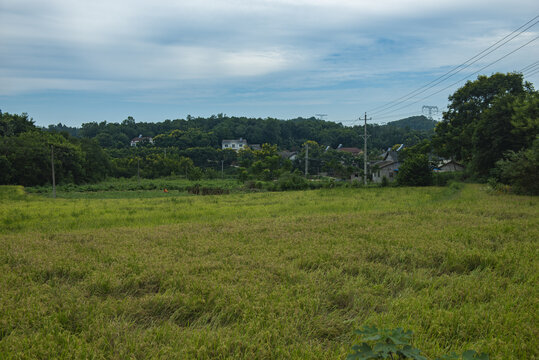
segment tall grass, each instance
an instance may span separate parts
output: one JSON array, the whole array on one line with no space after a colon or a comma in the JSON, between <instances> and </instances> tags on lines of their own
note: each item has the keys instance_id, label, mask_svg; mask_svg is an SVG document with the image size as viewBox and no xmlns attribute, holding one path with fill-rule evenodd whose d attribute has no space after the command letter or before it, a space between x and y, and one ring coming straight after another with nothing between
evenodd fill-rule
<instances>
[{"instance_id":1,"label":"tall grass","mask_svg":"<svg viewBox=\"0 0 539 360\"><path fill-rule=\"evenodd\" d=\"M302 192L238 194L221 196L138 199L50 199L28 195L25 200L3 199L0 203L0 358L77 358L324 359L344 359L354 341L353 330L364 324L413 329L415 345L429 356L470 348L489 353L492 359L533 359L539 357L538 260L539 219L537 198L506 195L493 196L473 185L434 188L327 189Z\"/></svg>"}]
</instances>

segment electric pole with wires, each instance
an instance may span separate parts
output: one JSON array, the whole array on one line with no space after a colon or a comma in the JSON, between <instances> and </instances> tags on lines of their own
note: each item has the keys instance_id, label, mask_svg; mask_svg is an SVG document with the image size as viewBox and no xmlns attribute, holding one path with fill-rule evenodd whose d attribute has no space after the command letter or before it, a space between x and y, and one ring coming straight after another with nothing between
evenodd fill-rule
<instances>
[{"instance_id":1,"label":"electric pole with wires","mask_svg":"<svg viewBox=\"0 0 539 360\"><path fill-rule=\"evenodd\" d=\"M372 118L367 119L367 114L365 111L364 120L364 135L362 136L364 140L364 185L367 185L367 140L369 136L367 133L367 120L372 120Z\"/></svg>"}]
</instances>

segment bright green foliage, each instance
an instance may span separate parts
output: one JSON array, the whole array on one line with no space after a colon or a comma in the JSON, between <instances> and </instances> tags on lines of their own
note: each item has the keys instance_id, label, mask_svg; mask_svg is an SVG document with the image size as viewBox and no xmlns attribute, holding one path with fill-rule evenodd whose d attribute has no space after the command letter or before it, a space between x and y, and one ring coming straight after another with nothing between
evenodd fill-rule
<instances>
[{"instance_id":1,"label":"bright green foliage","mask_svg":"<svg viewBox=\"0 0 539 360\"><path fill-rule=\"evenodd\" d=\"M378 359L397 360L403 360L407 359L414 360L428 360L425 356L421 355L421 351L411 345L412 331L405 331L401 328L391 329L378 329L374 326L364 326L361 330L356 330L356 334L360 335L361 344L352 346L354 353L347 356L346 360L374 360ZM453 352L449 355L445 355L435 360L489 360L488 354L482 353L480 354L473 350L466 350L460 356Z\"/></svg>"},{"instance_id":2,"label":"bright green foliage","mask_svg":"<svg viewBox=\"0 0 539 360\"><path fill-rule=\"evenodd\" d=\"M33 118L28 119L28 114L24 113L20 115L16 114L4 113L0 112L0 137L14 136L24 132L33 131L37 129L34 124Z\"/></svg>"},{"instance_id":3,"label":"bright green foliage","mask_svg":"<svg viewBox=\"0 0 539 360\"><path fill-rule=\"evenodd\" d=\"M393 359L402 359L425 360L428 359L420 354L420 350L413 347L410 344L412 333L411 331L404 332L402 328L390 329L378 329L374 326L365 326L360 330L356 330L356 334L360 335L362 341L361 345L353 345L354 353L347 356L347 360Z\"/></svg>"},{"instance_id":4,"label":"bright green foliage","mask_svg":"<svg viewBox=\"0 0 539 360\"><path fill-rule=\"evenodd\" d=\"M292 166L291 162L287 159L282 158L278 153L276 145L266 143L262 145L260 150L243 149L239 151L238 159L241 165L247 168L246 170L252 179L265 181L270 181L279 177L282 173L291 171ZM244 175L240 173L240 179L245 179Z\"/></svg>"}]
</instances>

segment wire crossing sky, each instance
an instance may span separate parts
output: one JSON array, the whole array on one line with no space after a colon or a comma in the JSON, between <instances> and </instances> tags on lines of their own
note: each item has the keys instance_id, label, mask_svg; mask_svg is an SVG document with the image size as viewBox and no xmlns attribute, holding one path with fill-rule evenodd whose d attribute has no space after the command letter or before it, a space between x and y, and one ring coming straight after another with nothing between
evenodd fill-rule
<instances>
[{"instance_id":1,"label":"wire crossing sky","mask_svg":"<svg viewBox=\"0 0 539 360\"><path fill-rule=\"evenodd\" d=\"M464 83L460 80L494 72L522 71L527 80L537 84L539 51L537 44L539 7L535 1L484 1L442 0L433 2L386 0L227 0L183 0L129 1L107 0L82 1L76 0L1 0L0 5L0 110L12 113L26 112L40 125L61 123L73 126L92 121L120 122L131 115L138 121L157 121L222 113L232 116L291 118L327 114L326 120L353 124L365 111L373 110L373 122L386 122L421 113L423 104L445 109L448 96Z\"/></svg>"}]
</instances>

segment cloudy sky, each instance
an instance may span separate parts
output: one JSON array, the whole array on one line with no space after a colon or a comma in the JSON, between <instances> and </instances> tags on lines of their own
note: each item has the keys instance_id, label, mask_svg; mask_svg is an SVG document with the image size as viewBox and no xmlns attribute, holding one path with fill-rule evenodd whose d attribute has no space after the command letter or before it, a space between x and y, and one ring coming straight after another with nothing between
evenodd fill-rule
<instances>
[{"instance_id":1,"label":"cloudy sky","mask_svg":"<svg viewBox=\"0 0 539 360\"><path fill-rule=\"evenodd\" d=\"M0 110L12 113L27 112L40 126L59 122L73 126L90 121L119 122L131 115L138 121L157 121L221 113L240 116L290 118L327 114L326 119L351 124L367 111L375 122L385 122L420 113L423 105L437 106L442 110L447 104L447 96L462 84L451 85L491 63L518 48L522 48L485 69L481 73L518 71L539 60L539 25L536 18L523 33L449 79L406 101L389 108L385 104L423 86L497 42L539 14L537 0L434 0L189 0L120 1L116 0L0 0ZM538 65L523 72L531 82L539 85Z\"/></svg>"}]
</instances>

